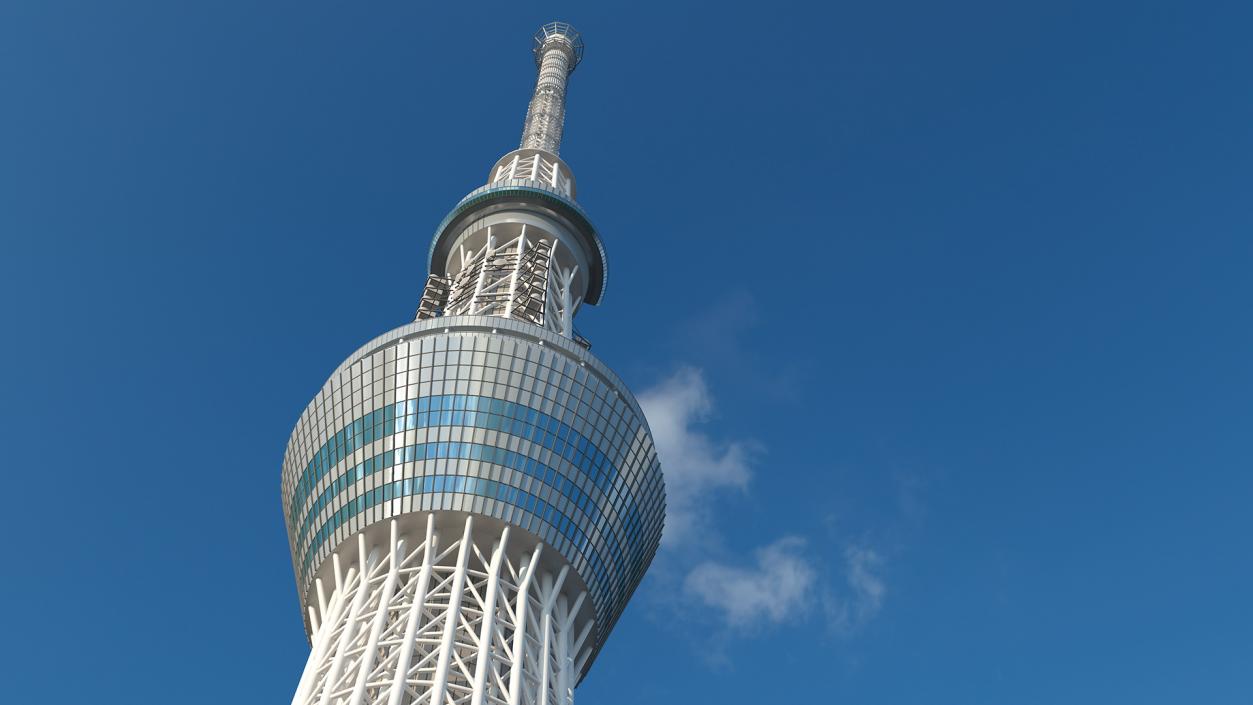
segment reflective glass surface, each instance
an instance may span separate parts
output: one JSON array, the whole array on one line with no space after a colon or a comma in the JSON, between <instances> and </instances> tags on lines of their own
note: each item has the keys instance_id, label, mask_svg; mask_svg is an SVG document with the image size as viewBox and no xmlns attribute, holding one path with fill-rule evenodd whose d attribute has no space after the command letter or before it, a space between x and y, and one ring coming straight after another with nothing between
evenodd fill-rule
<instances>
[{"instance_id":1,"label":"reflective glass surface","mask_svg":"<svg viewBox=\"0 0 1253 705\"><path fill-rule=\"evenodd\" d=\"M484 321L482 317L449 317L413 323L376 339L340 367L306 409L293 432L284 461L283 504L300 591L305 599L316 570L341 542L374 523L407 513L447 510L484 514L527 530L561 553L586 584L598 616L598 642L605 636L638 583L659 544L664 508L664 490L653 444L640 410L619 380L584 349L525 324L491 318L490 331L448 328L458 321Z\"/></svg>"}]
</instances>

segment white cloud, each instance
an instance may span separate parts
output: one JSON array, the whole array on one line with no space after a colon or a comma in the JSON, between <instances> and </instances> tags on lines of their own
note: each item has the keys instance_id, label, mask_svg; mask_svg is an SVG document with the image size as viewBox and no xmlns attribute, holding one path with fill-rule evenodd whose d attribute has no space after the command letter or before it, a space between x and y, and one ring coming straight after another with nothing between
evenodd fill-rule
<instances>
[{"instance_id":1,"label":"white cloud","mask_svg":"<svg viewBox=\"0 0 1253 705\"><path fill-rule=\"evenodd\" d=\"M667 491L667 521L663 540L669 547L689 541L706 522L711 492L719 488L746 489L751 477L751 444L740 442L717 442L694 427L707 419L712 410L712 400L701 372L693 368L682 368L666 380L640 394L638 400L648 420L662 465Z\"/></svg>"},{"instance_id":2,"label":"white cloud","mask_svg":"<svg viewBox=\"0 0 1253 705\"><path fill-rule=\"evenodd\" d=\"M867 618L877 613L882 603L885 590L885 585L881 577L874 572L882 565L882 559L873 549L854 546L847 549L845 554L848 573L848 583L857 599L861 614Z\"/></svg>"},{"instance_id":3,"label":"white cloud","mask_svg":"<svg viewBox=\"0 0 1253 705\"><path fill-rule=\"evenodd\" d=\"M727 623L733 627L749 627L760 623L777 624L795 619L804 613L812 594L818 576L804 555L805 541L798 537L786 537L755 552L755 566L731 565L710 561L699 564L689 573L684 583L685 591L706 605L722 612Z\"/></svg>"},{"instance_id":4,"label":"white cloud","mask_svg":"<svg viewBox=\"0 0 1253 705\"><path fill-rule=\"evenodd\" d=\"M830 624L836 631L847 634L854 631L877 615L882 605L886 589L885 583L879 572L883 563L882 557L874 550L864 546L847 546L844 553L844 567L848 593L844 598L829 593L825 598L827 616Z\"/></svg>"},{"instance_id":5,"label":"white cloud","mask_svg":"<svg viewBox=\"0 0 1253 705\"><path fill-rule=\"evenodd\" d=\"M715 612L727 627L735 631L794 622L815 611L838 634L850 635L880 612L886 591L882 556L867 544L846 545L838 567L799 536L788 536L753 551L747 559L736 561L711 558L710 550L726 551L711 511L718 505L719 490L748 491L759 446L751 441L726 441L710 435L701 427L713 414L713 400L700 369L686 367L638 396L652 432L667 486L667 515L663 545L671 573L677 581L666 592L668 602L676 594L684 597L672 606L685 609L695 603Z\"/></svg>"}]
</instances>

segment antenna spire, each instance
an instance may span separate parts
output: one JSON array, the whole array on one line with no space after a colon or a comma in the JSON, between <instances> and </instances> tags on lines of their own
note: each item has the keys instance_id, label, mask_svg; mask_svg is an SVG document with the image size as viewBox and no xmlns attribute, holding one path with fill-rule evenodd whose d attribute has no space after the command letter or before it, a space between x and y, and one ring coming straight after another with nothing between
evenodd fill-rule
<instances>
[{"instance_id":1,"label":"antenna spire","mask_svg":"<svg viewBox=\"0 0 1253 705\"><path fill-rule=\"evenodd\" d=\"M584 47L580 33L566 22L552 22L543 26L534 36L534 54L538 69L537 81L528 109L520 145L520 149L540 149L555 155L559 153L564 121L566 84L568 78L582 58Z\"/></svg>"}]
</instances>

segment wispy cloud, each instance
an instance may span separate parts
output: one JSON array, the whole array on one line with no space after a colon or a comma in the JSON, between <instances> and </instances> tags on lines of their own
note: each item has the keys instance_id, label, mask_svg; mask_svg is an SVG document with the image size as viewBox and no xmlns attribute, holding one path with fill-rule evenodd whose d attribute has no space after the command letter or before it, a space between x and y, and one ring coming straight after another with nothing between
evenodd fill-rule
<instances>
[{"instance_id":1,"label":"wispy cloud","mask_svg":"<svg viewBox=\"0 0 1253 705\"><path fill-rule=\"evenodd\" d=\"M740 630L792 622L811 616L816 607L833 633L848 636L877 616L887 589L881 573L884 561L876 551L864 546L845 547L841 568L846 586L841 590L819 556L812 551L803 537L789 536L754 551L752 561L728 562L709 560L698 563L688 574L683 584L685 595L716 611L727 627Z\"/></svg>"},{"instance_id":2,"label":"wispy cloud","mask_svg":"<svg viewBox=\"0 0 1253 705\"><path fill-rule=\"evenodd\" d=\"M639 395L638 400L646 415L662 462L667 491L667 521L663 540L669 547L689 541L707 523L711 492L724 488L745 490L751 477L752 444L740 442L717 442L695 426L708 418L713 409L712 400L702 373L697 369L686 367Z\"/></svg>"},{"instance_id":3,"label":"wispy cloud","mask_svg":"<svg viewBox=\"0 0 1253 705\"><path fill-rule=\"evenodd\" d=\"M844 548L844 570L847 589L842 595L832 591L824 594L823 601L829 625L839 633L850 634L875 617L881 608L886 591L886 586L881 574L884 560L878 552L865 546L852 545Z\"/></svg>"},{"instance_id":4,"label":"wispy cloud","mask_svg":"<svg viewBox=\"0 0 1253 705\"><path fill-rule=\"evenodd\" d=\"M804 554L805 540L799 537L786 537L755 551L755 565L732 565L709 561L698 564L688 575L684 583L684 590L705 605L721 612L728 626L743 628L763 623L778 624L800 617L809 603L818 577Z\"/></svg>"},{"instance_id":5,"label":"wispy cloud","mask_svg":"<svg viewBox=\"0 0 1253 705\"><path fill-rule=\"evenodd\" d=\"M665 476L667 491L667 516L662 555L679 556L683 559L667 561L673 589L686 605L698 604L717 617L730 633L789 623L810 615L825 620L831 631L847 636L878 614L886 593L883 556L867 543L847 544L837 561L801 536L787 536L744 553L746 560L729 560L712 516L722 490L747 493L761 449L754 441L717 439L701 427L714 413L714 401L701 370L686 366L638 396L652 431Z\"/></svg>"}]
</instances>

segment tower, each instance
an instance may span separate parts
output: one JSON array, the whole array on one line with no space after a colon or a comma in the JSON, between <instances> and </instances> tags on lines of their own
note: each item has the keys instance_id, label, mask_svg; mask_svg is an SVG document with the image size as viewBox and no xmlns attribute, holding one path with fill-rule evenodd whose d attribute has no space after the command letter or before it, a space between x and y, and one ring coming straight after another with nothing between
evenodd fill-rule
<instances>
[{"instance_id":1,"label":"tower","mask_svg":"<svg viewBox=\"0 0 1253 705\"><path fill-rule=\"evenodd\" d=\"M367 342L338 367L302 413L288 442L282 466L282 501L301 606L311 647L292 705L568 705L659 547L664 515L664 486L650 431L637 403L622 381L590 352L590 344L573 329L579 307L601 301L608 267L600 236L575 199L575 176L559 156L567 80L582 58L584 44L572 26L550 22L535 35L536 82L519 148L497 160L485 185L467 194L438 226L429 251L429 273L414 320Z\"/></svg>"}]
</instances>

